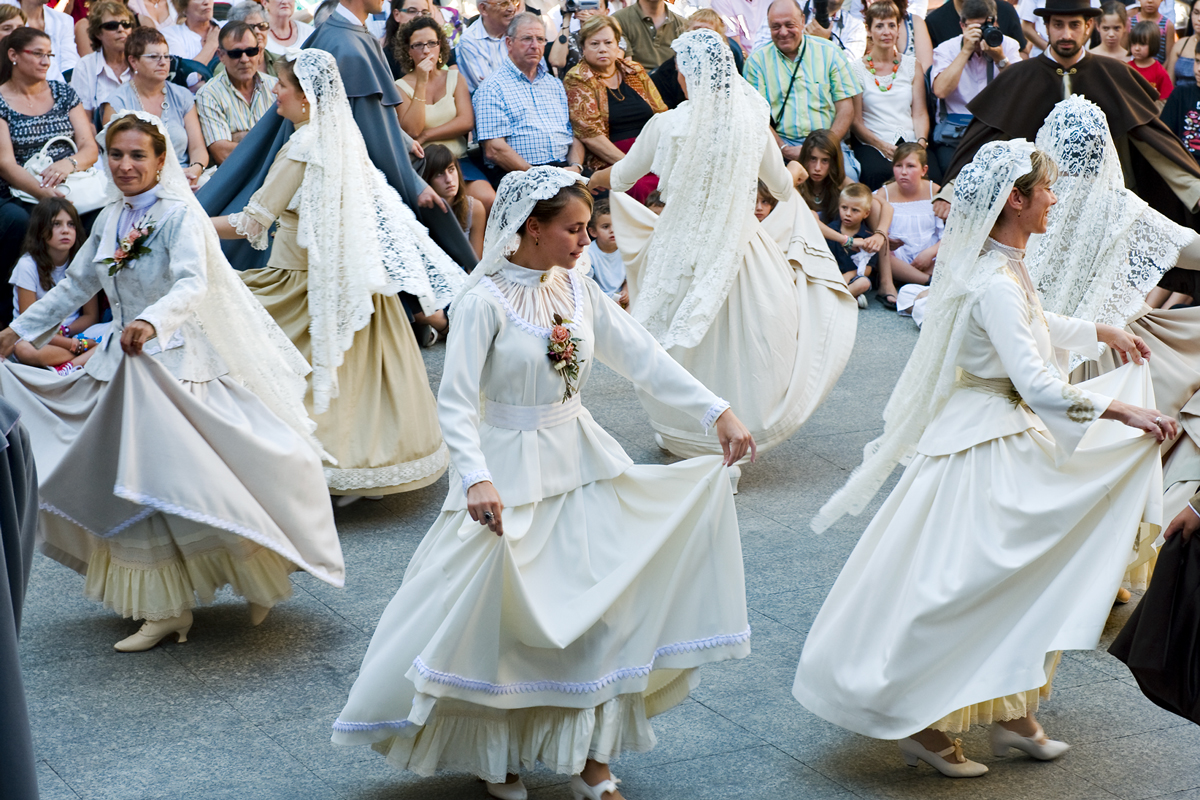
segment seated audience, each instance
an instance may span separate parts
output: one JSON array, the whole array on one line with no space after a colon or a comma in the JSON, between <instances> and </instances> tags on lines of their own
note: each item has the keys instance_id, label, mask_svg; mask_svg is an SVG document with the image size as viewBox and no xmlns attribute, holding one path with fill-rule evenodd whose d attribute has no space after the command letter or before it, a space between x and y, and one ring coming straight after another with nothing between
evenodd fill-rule
<instances>
[{"instance_id":1,"label":"seated audience","mask_svg":"<svg viewBox=\"0 0 1200 800\"><path fill-rule=\"evenodd\" d=\"M592 240L587 250L592 269L592 276L603 291L623 308L628 308L629 302L628 289L624 263L617 246L615 230L613 226L609 201L603 198L594 204L587 230Z\"/></svg>"},{"instance_id":2,"label":"seated audience","mask_svg":"<svg viewBox=\"0 0 1200 800\"><path fill-rule=\"evenodd\" d=\"M18 257L32 206L13 197L12 188L20 189L38 199L62 196L61 185L71 173L92 167L99 153L91 123L76 93L64 82L47 80L52 42L45 33L30 27L20 27L3 40L3 57L0 61L0 279L7 280ZM55 142L47 151L54 162L38 176L31 175L23 166L53 138L66 137L75 143L77 151L65 142ZM11 310L0 303L0 316L7 317Z\"/></svg>"},{"instance_id":3,"label":"seated audience","mask_svg":"<svg viewBox=\"0 0 1200 800\"><path fill-rule=\"evenodd\" d=\"M838 218L829 222L828 229L836 235L831 237L826 233L826 240L831 252L838 263L839 270L851 293L857 300L860 308L867 308L865 293L871 288L873 271L881 261L887 259L887 249L879 251L868 250L868 238L862 235L872 204L872 196L869 188L861 183L849 183L838 193Z\"/></svg>"},{"instance_id":4,"label":"seated audience","mask_svg":"<svg viewBox=\"0 0 1200 800\"><path fill-rule=\"evenodd\" d=\"M524 13L514 17L505 36L509 56L475 93L473 100L476 122L476 137L480 142L487 162L497 173L494 183L505 173L550 164L582 172L583 145L572 135L566 93L561 82L549 75L542 56L545 47L544 26L536 15Z\"/></svg>"},{"instance_id":5,"label":"seated audience","mask_svg":"<svg viewBox=\"0 0 1200 800\"><path fill-rule=\"evenodd\" d=\"M0 40L1 40L20 27L25 27L26 20L24 12L20 8L16 6L0 3Z\"/></svg>"},{"instance_id":6,"label":"seated audience","mask_svg":"<svg viewBox=\"0 0 1200 800\"><path fill-rule=\"evenodd\" d=\"M854 98L854 117L852 129L859 143L853 148L860 165L860 180L872 189L876 189L892 177L892 161L898 145L904 142L926 142L929 131L929 119L925 101L924 77L914 57L900 54L896 43L900 25L899 11L891 0L871 3L867 10L865 22L871 33L871 48L863 57L851 63L865 88L862 94Z\"/></svg>"},{"instance_id":7,"label":"seated audience","mask_svg":"<svg viewBox=\"0 0 1200 800\"><path fill-rule=\"evenodd\" d=\"M33 209L20 256L9 281L13 286L13 317L18 316L62 280L72 259L83 243L84 236L82 223L74 206L67 200L55 197L41 200ZM16 346L13 354L21 364L51 368L62 375L67 375L82 367L90 356L97 341L87 335L96 336L103 327L99 325L99 306L97 297L93 296L80 309L63 320L59 331L41 349L22 339Z\"/></svg>"},{"instance_id":8,"label":"seated audience","mask_svg":"<svg viewBox=\"0 0 1200 800\"><path fill-rule=\"evenodd\" d=\"M411 20L400 30L396 40L404 76L395 82L405 101L397 108L400 123L405 132L426 149L433 144L443 145L458 159L463 159L467 152L467 135L474 129L475 119L470 94L458 68L446 65L452 51L443 29L432 17L421 15ZM495 192L484 174L467 159L461 166L458 176L469 195L482 203L485 211L489 210L495 198Z\"/></svg>"},{"instance_id":9,"label":"seated audience","mask_svg":"<svg viewBox=\"0 0 1200 800\"><path fill-rule=\"evenodd\" d=\"M408 23L419 17L428 17L437 23L447 38L450 50L445 62L446 66L456 66L456 57L453 46L455 40L451 37L454 30L452 24L445 22L439 7L435 6L431 0L399 0L391 8L386 21L383 42L384 55L393 76L397 80L405 75L406 71L401 63L400 54L404 50L399 41L399 32Z\"/></svg>"},{"instance_id":10,"label":"seated audience","mask_svg":"<svg viewBox=\"0 0 1200 800\"><path fill-rule=\"evenodd\" d=\"M48 80L65 81L65 73L74 68L79 59L79 55L75 42L75 22L69 14L62 13L50 5L49 0L7 0L11 4L19 6L24 15L26 26L43 32L52 40L50 50L53 54L47 76Z\"/></svg>"},{"instance_id":11,"label":"seated audience","mask_svg":"<svg viewBox=\"0 0 1200 800\"><path fill-rule=\"evenodd\" d=\"M463 33L455 49L458 68L465 78L469 91L473 95L483 82L495 72L507 58L506 34L513 19L518 12L519 0L481 0L476 4L480 15Z\"/></svg>"},{"instance_id":12,"label":"seated audience","mask_svg":"<svg viewBox=\"0 0 1200 800\"><path fill-rule=\"evenodd\" d=\"M168 46L170 54L211 66L216 63L216 51L219 45L218 38L220 27L213 17L213 0L171 0L178 12L177 25L162 28L162 33Z\"/></svg>"},{"instance_id":13,"label":"seated audience","mask_svg":"<svg viewBox=\"0 0 1200 800\"><path fill-rule=\"evenodd\" d=\"M750 54L746 62L745 77L769 103L776 137L786 160L799 160L801 145L811 132L818 129L829 129L842 148L849 176L857 179L857 165L844 142L854 115L853 98L864 90L841 49L825 39L804 34L805 16L793 0L774 0L768 12L772 42Z\"/></svg>"},{"instance_id":14,"label":"seated audience","mask_svg":"<svg viewBox=\"0 0 1200 800\"><path fill-rule=\"evenodd\" d=\"M237 0L229 9L225 22L226 26L235 22L244 22L254 33L261 49L259 71L277 79L276 61L284 56L274 54L266 49L269 26L265 10L261 4L255 0ZM214 76L222 73L225 69L224 63L219 63L214 70Z\"/></svg>"},{"instance_id":15,"label":"seated audience","mask_svg":"<svg viewBox=\"0 0 1200 800\"><path fill-rule=\"evenodd\" d=\"M289 47L301 47L314 30L313 26L295 18L295 0L263 0L269 25L266 47L272 54L283 55Z\"/></svg>"},{"instance_id":16,"label":"seated audience","mask_svg":"<svg viewBox=\"0 0 1200 800\"><path fill-rule=\"evenodd\" d=\"M170 72L170 57L164 33L152 28L137 28L126 40L126 59L134 73L131 80L112 93L102 107L102 121L105 125L117 110L131 109L145 112L161 118L167 129L173 150L192 186L196 187L209 159L194 98L189 90L167 80Z\"/></svg>"},{"instance_id":17,"label":"seated audience","mask_svg":"<svg viewBox=\"0 0 1200 800\"><path fill-rule=\"evenodd\" d=\"M668 110L645 69L639 63L619 57L621 29L614 17L596 16L586 21L581 29L582 61L569 71L564 81L574 133L588 151L585 167L592 170L604 169L621 160L631 147L647 121L654 115ZM644 202L646 196L657 188L657 176L646 175L627 192L639 202Z\"/></svg>"},{"instance_id":18,"label":"seated audience","mask_svg":"<svg viewBox=\"0 0 1200 800\"><path fill-rule=\"evenodd\" d=\"M892 210L892 220L887 232L891 257L880 271L879 290L881 294L896 294L896 288L911 283L925 286L930 282L944 228L944 222L934 214L932 201L940 186L927 179L928 165L926 149L918 144L906 143L897 147L893 167L893 179L874 194L889 204Z\"/></svg>"},{"instance_id":19,"label":"seated audience","mask_svg":"<svg viewBox=\"0 0 1200 800\"><path fill-rule=\"evenodd\" d=\"M196 94L195 101L202 133L212 162L218 165L222 163L274 102L273 91L276 79L259 71L263 51L254 32L244 22L231 22L223 28L219 38L220 46L218 53L225 70L211 80Z\"/></svg>"},{"instance_id":20,"label":"seated audience","mask_svg":"<svg viewBox=\"0 0 1200 800\"><path fill-rule=\"evenodd\" d=\"M829 28L822 27L817 20L806 11L809 20L805 31L805 35L818 37L831 41L842 49L849 60L859 59L863 57L867 44L867 31L862 18L854 15L844 8L843 0L828 0Z\"/></svg>"},{"instance_id":21,"label":"seated audience","mask_svg":"<svg viewBox=\"0 0 1200 800\"><path fill-rule=\"evenodd\" d=\"M488 212L488 208L483 202L468 194L465 189L460 162L451 149L441 144L434 143L426 146L422 177L453 212L467 237L477 257L482 258L483 244Z\"/></svg>"},{"instance_id":22,"label":"seated audience","mask_svg":"<svg viewBox=\"0 0 1200 800\"><path fill-rule=\"evenodd\" d=\"M652 71L674 55L670 43L688 28L686 19L673 11L665 0L637 0L611 15L621 27L627 46L625 56L637 62L647 70Z\"/></svg>"},{"instance_id":23,"label":"seated audience","mask_svg":"<svg viewBox=\"0 0 1200 800\"><path fill-rule=\"evenodd\" d=\"M156 28L162 30L178 24L178 15L171 0L128 0L128 6L137 17L140 26Z\"/></svg>"},{"instance_id":24,"label":"seated audience","mask_svg":"<svg viewBox=\"0 0 1200 800\"><path fill-rule=\"evenodd\" d=\"M661 214L665 206L665 202L662 200L660 191L654 191L646 198L645 207L657 214Z\"/></svg>"},{"instance_id":25,"label":"seated audience","mask_svg":"<svg viewBox=\"0 0 1200 800\"><path fill-rule=\"evenodd\" d=\"M88 34L91 52L81 58L73 71L70 83L82 102L84 108L89 114L106 101L109 95L130 79L132 73L125 58L124 43L137 23L133 13L122 3L115 0L99 0L91 5L87 18Z\"/></svg>"},{"instance_id":26,"label":"seated audience","mask_svg":"<svg viewBox=\"0 0 1200 800\"><path fill-rule=\"evenodd\" d=\"M771 194L769 189L763 181L759 180L757 186L756 197L756 201L754 213L757 220L761 222L766 219L778 204L778 200Z\"/></svg>"},{"instance_id":27,"label":"seated audience","mask_svg":"<svg viewBox=\"0 0 1200 800\"><path fill-rule=\"evenodd\" d=\"M1172 83L1166 69L1155 57L1161 37L1158 26L1149 20L1134 24L1129 36L1130 66L1151 84L1159 92L1159 104L1164 103L1171 93Z\"/></svg>"},{"instance_id":28,"label":"seated audience","mask_svg":"<svg viewBox=\"0 0 1200 800\"><path fill-rule=\"evenodd\" d=\"M580 60L581 43L579 37L582 24L593 17L608 15L608 0L599 0L599 7L582 9L576 12L563 12L561 8L554 8L547 21L547 34L550 39L546 53L546 60L552 74L561 80Z\"/></svg>"}]
</instances>

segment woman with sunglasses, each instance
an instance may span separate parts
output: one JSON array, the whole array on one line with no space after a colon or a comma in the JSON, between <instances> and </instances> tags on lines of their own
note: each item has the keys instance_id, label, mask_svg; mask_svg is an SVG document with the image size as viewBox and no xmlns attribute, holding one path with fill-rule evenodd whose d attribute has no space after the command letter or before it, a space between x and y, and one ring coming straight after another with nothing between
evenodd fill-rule
<instances>
[{"instance_id":1,"label":"woman with sunglasses","mask_svg":"<svg viewBox=\"0 0 1200 800\"><path fill-rule=\"evenodd\" d=\"M112 93L102 105L102 122L106 125L117 110L144 111L162 119L170 137L172 147L193 189L197 188L199 179L208 164L209 157L193 95L188 89L167 80L170 73L170 57L167 41L160 31L150 28L138 28L129 35L125 43L125 57L133 73L132 78Z\"/></svg>"},{"instance_id":2,"label":"woman with sunglasses","mask_svg":"<svg viewBox=\"0 0 1200 800\"><path fill-rule=\"evenodd\" d=\"M92 51L83 57L74 69L71 79L71 86L79 96L85 110L90 114L114 92L130 79L132 72L124 56L125 42L136 23L133 13L127 6L116 0L99 0L90 7L87 18L88 38Z\"/></svg>"}]
</instances>

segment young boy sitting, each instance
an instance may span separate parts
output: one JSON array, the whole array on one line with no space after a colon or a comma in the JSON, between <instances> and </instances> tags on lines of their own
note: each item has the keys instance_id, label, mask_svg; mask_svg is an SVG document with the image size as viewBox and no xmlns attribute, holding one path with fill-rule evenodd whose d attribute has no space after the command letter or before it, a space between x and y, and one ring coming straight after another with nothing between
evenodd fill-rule
<instances>
[{"instance_id":1,"label":"young boy sitting","mask_svg":"<svg viewBox=\"0 0 1200 800\"><path fill-rule=\"evenodd\" d=\"M652 191L647 197L644 205L655 213L660 215L665 207L665 202L662 200L660 192L656 191Z\"/></svg>"},{"instance_id":2,"label":"young boy sitting","mask_svg":"<svg viewBox=\"0 0 1200 800\"><path fill-rule=\"evenodd\" d=\"M856 297L860 308L867 308L865 294L871 287L870 277L880 255L864 250L862 246L865 237L861 235L863 225L871 209L872 194L868 187L860 183L851 183L842 189L839 199L839 219L828 222L828 226L842 237L836 240L827 238L827 243L836 260L852 295Z\"/></svg>"},{"instance_id":3,"label":"young boy sitting","mask_svg":"<svg viewBox=\"0 0 1200 800\"><path fill-rule=\"evenodd\" d=\"M608 199L595 202L588 228L588 233L593 239L588 249L592 270L592 276L602 290L616 301L624 308L628 307L628 292L624 263L618 250Z\"/></svg>"}]
</instances>

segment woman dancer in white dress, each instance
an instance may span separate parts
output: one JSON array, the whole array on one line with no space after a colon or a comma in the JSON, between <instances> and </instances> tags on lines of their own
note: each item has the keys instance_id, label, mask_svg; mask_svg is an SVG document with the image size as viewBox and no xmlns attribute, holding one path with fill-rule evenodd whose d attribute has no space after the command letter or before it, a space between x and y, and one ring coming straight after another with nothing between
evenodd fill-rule
<instances>
[{"instance_id":1,"label":"woman dancer in white dress","mask_svg":"<svg viewBox=\"0 0 1200 800\"><path fill-rule=\"evenodd\" d=\"M1147 367L1130 365L1079 387L1068 384L1056 354L1067 349L1095 357L1100 341L1140 363L1148 352L1142 342L1121 329L1043 312L1023 264L1023 248L1031 233L1044 231L1053 196L1054 164L1025 140L986 144L960 176L922 335L885 411L886 431L844 487L822 509L812 526L822 531L845 513L861 511L902 458L912 461L854 549L807 637L792 693L816 715L875 739L897 739L910 766L922 760L951 777L973 777L987 772L946 735L991 722L992 751L999 756L1016 747L1043 761L1059 757L1069 746L1048 739L1033 715L1049 688L1061 649L1091 649L1096 645L1140 525L1160 522L1161 467L1156 444L1176 434L1176 422L1144 406L1152 395ZM1129 427L1093 422L1114 419Z\"/></svg>"},{"instance_id":2,"label":"woman dancer in white dress","mask_svg":"<svg viewBox=\"0 0 1200 800\"><path fill-rule=\"evenodd\" d=\"M589 186L614 188L612 207L618 241L627 269L632 313L690 373L736 406L763 452L788 439L818 406L839 378L853 346L858 306L839 275L831 274L820 259L814 272L789 260L754 217L757 181L761 179L777 199L785 200L795 194L793 179L769 133L767 104L737 73L728 47L714 31L698 30L680 36L673 44L687 101L674 110L652 117L623 161L594 175ZM686 413L638 392L663 448L687 457L715 452L715 443ZM650 170L658 175L666 207L659 217L621 193Z\"/></svg>"},{"instance_id":3,"label":"woman dancer in white dress","mask_svg":"<svg viewBox=\"0 0 1200 800\"><path fill-rule=\"evenodd\" d=\"M698 665L748 655L749 641L739 534L726 467L755 452L753 439L728 406L671 359L650 335L575 266L587 247L591 197L576 174L550 166L504 177L488 225L483 259L454 305L438 410L453 465L451 488L440 516L416 551L399 590L380 621L332 738L339 745L370 744L396 766L427 776L444 769L471 772L487 781L490 795L507 799L526 797L516 772L541 764L570 778L575 798L614 800L620 796L607 765L623 751L648 751L656 742L648 718L681 702L698 681ZM597 358L647 392L715 430L724 453L666 466L633 465L616 441L594 421L579 399Z\"/></svg>"},{"instance_id":4,"label":"woman dancer in white dress","mask_svg":"<svg viewBox=\"0 0 1200 800\"><path fill-rule=\"evenodd\" d=\"M333 585L343 586L344 566L312 429L303 405L307 364L225 262L217 237L189 187L160 120L142 112L120 112L103 132L104 159L114 180L113 196L62 280L0 334L0 355L7 355L21 338L39 347L56 332L63 317L103 289L113 308L112 331L83 369L65 378L47 370L7 363L0 370L0 394L19 409L30 432L39 471L43 552L86 576L85 594L124 616L146 621L138 632L114 645L120 651L147 650L172 632L185 642L195 605L226 585L250 602L252 624L261 623L270 607L291 595L290 572L300 568Z\"/></svg>"},{"instance_id":5,"label":"woman dancer in white dress","mask_svg":"<svg viewBox=\"0 0 1200 800\"><path fill-rule=\"evenodd\" d=\"M1200 487L1200 397L1200 308L1152 309L1143 300L1171 267L1200 270L1200 240L1195 231L1173 223L1125 187L1120 161L1103 111L1084 97L1075 94L1056 105L1037 135L1037 145L1054 159L1061 173L1053 188L1059 201L1050 214L1047 232L1030 238L1028 268L1046 310L1086 320L1121 327L1145 341L1154 355L1149 364L1158 409L1178 418L1186 436L1164 443L1164 519L1173 518ZM1140 538L1120 600L1129 600L1129 589L1145 589L1156 558L1155 537ZM1079 381L1118 367L1120 361L1109 352L1095 362L1073 353L1068 366Z\"/></svg>"},{"instance_id":6,"label":"woman dancer in white dress","mask_svg":"<svg viewBox=\"0 0 1200 800\"><path fill-rule=\"evenodd\" d=\"M327 483L341 506L360 498L417 490L434 482L445 471L449 458L436 421L435 403L419 348L398 293L402 291L420 299L430 313L448 305L465 283L465 273L436 246L416 217L369 159L333 55L312 48L279 61L278 112L296 124L298 130L281 148L263 184L240 213L213 220L221 238L247 237L256 249L272 248L269 265L240 275L313 367L307 405L317 425L316 435L333 460L325 469ZM269 233L276 220L280 222L272 243Z\"/></svg>"}]
</instances>

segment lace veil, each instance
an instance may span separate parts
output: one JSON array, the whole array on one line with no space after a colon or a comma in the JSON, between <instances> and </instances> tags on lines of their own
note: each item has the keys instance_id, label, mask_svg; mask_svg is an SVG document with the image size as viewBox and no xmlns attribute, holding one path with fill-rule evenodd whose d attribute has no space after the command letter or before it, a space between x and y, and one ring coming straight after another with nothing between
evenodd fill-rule
<instances>
[{"instance_id":1,"label":"lace veil","mask_svg":"<svg viewBox=\"0 0 1200 800\"><path fill-rule=\"evenodd\" d=\"M299 213L297 242L308 251L308 307L311 333L313 412L322 414L340 391L336 373L356 333L368 324L374 310L373 295L405 292L418 297L427 312L447 306L464 283L466 275L433 241L407 205L370 160L363 137L355 122L335 58L324 50L308 49L292 52L294 73L312 109L309 123L293 133L288 158L307 164L303 181L289 208ZM260 250L268 245L267 231L242 214L230 221Z\"/></svg>"},{"instance_id":2,"label":"lace veil","mask_svg":"<svg viewBox=\"0 0 1200 800\"><path fill-rule=\"evenodd\" d=\"M941 246L920 338L884 410L884 435L867 445L863 463L855 469L844 486L829 499L810 524L815 532L823 532L846 513L859 514L899 463L911 458L925 429L950 396L956 380L957 360L976 300L998 270L1005 268L1006 258L1000 251L980 253L1018 178L1032 170L1033 145L1024 139L986 143L959 175L955 183L955 197Z\"/></svg>"},{"instance_id":3,"label":"lace veil","mask_svg":"<svg viewBox=\"0 0 1200 800\"><path fill-rule=\"evenodd\" d=\"M304 403L309 365L287 336L239 278L224 256L216 232L190 187L171 145L171 139L161 119L145 112L124 110L116 113L97 138L103 150L108 128L119 119L130 115L156 126L167 142L167 151L159 181L158 198L182 202L192 220L203 232L206 257L207 292L192 311L199 325L227 367L229 375L259 397L269 409L305 438L324 459L331 460L314 437L315 424L308 416ZM109 176L108 190L110 199L115 202L123 197ZM107 173L107 158L100 159Z\"/></svg>"},{"instance_id":4,"label":"lace veil","mask_svg":"<svg viewBox=\"0 0 1200 800\"><path fill-rule=\"evenodd\" d=\"M1057 104L1036 136L1037 147L1052 156L1061 173L1053 188L1058 200L1050 213L1047 233L1030 238L1027 266L1046 310L1095 322L1123 327L1140 310L1147 292L1157 284L1165 272L1174 266L1180 252L1197 234L1168 220L1125 187L1121 164L1103 112L1097 105L1075 94ZM1072 353L1070 366L1072 370L1085 359Z\"/></svg>"},{"instance_id":5,"label":"lace veil","mask_svg":"<svg viewBox=\"0 0 1200 800\"><path fill-rule=\"evenodd\" d=\"M563 189L576 183L587 183L580 174L552 166L538 166L523 172L510 172L503 177L497 191L497 196L489 215L485 234L482 258L466 280L460 294L464 294L477 284L483 276L497 273L507 262L507 258L520 246L518 232L538 202L552 198ZM591 267L586 250L574 267L586 273ZM451 305L451 317L455 313Z\"/></svg>"},{"instance_id":6,"label":"lace veil","mask_svg":"<svg viewBox=\"0 0 1200 800\"><path fill-rule=\"evenodd\" d=\"M743 252L752 224L759 168L767 141L769 113L765 100L737 73L730 49L716 32L705 29L684 33L673 42L679 70L687 79L688 99L666 115L652 164L666 205L658 220L646 257L648 268L643 276L631 312L666 348L698 346L724 302L740 268ZM681 297L679 288L691 279Z\"/></svg>"}]
</instances>

